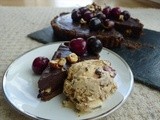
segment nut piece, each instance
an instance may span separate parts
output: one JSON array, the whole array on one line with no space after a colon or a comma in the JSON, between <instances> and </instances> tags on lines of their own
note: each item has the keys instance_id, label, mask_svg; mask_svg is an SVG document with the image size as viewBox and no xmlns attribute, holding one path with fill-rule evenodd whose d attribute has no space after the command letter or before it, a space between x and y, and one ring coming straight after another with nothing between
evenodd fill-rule
<instances>
[{"instance_id":1,"label":"nut piece","mask_svg":"<svg viewBox=\"0 0 160 120\"><path fill-rule=\"evenodd\" d=\"M67 63L66 58L59 58L61 59L51 60L49 63L52 68L58 68L56 69L63 67L66 63L66 61Z\"/></svg>"},{"instance_id":2,"label":"nut piece","mask_svg":"<svg viewBox=\"0 0 160 120\"><path fill-rule=\"evenodd\" d=\"M94 12L92 11L95 11L95 9L94 5L90 4L92 5L87 5L87 7L90 11Z\"/></svg>"},{"instance_id":3,"label":"nut piece","mask_svg":"<svg viewBox=\"0 0 160 120\"><path fill-rule=\"evenodd\" d=\"M58 64L61 68L62 67L66 64L66 59L64 58L60 58L58 62Z\"/></svg>"},{"instance_id":4,"label":"nut piece","mask_svg":"<svg viewBox=\"0 0 160 120\"><path fill-rule=\"evenodd\" d=\"M55 59L57 60L51 60L49 63L49 65L53 68L60 68L59 63L58 65L59 59Z\"/></svg>"},{"instance_id":5,"label":"nut piece","mask_svg":"<svg viewBox=\"0 0 160 120\"><path fill-rule=\"evenodd\" d=\"M128 29L124 32L126 32L126 35L131 35L132 34L132 30L130 29Z\"/></svg>"},{"instance_id":6,"label":"nut piece","mask_svg":"<svg viewBox=\"0 0 160 120\"><path fill-rule=\"evenodd\" d=\"M78 57L75 53L71 53L71 55L70 53L68 57L67 55L67 60L71 63L76 63L78 61Z\"/></svg>"},{"instance_id":7,"label":"nut piece","mask_svg":"<svg viewBox=\"0 0 160 120\"><path fill-rule=\"evenodd\" d=\"M120 15L119 18L120 21L124 21L124 15Z\"/></svg>"},{"instance_id":8,"label":"nut piece","mask_svg":"<svg viewBox=\"0 0 160 120\"><path fill-rule=\"evenodd\" d=\"M44 90L46 93L50 93L51 91L51 87L48 88Z\"/></svg>"},{"instance_id":9,"label":"nut piece","mask_svg":"<svg viewBox=\"0 0 160 120\"><path fill-rule=\"evenodd\" d=\"M81 17L80 23L82 24L86 24L87 22L82 18Z\"/></svg>"}]
</instances>

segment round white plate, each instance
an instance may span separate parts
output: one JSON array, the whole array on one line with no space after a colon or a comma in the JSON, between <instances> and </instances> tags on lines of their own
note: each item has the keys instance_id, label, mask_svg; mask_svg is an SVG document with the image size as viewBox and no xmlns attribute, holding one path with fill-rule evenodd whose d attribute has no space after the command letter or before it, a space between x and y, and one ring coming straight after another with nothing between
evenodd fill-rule
<instances>
[{"instance_id":1,"label":"round white plate","mask_svg":"<svg viewBox=\"0 0 160 120\"><path fill-rule=\"evenodd\" d=\"M38 76L33 73L31 68L32 62L36 57L41 56L45 56L51 59L54 53L57 49L60 44L61 43L53 43L55 44L51 44L40 47L32 50L26 53L18 58L9 66L4 75L3 80L3 88L4 94L8 102L15 108L22 113L33 118L39 119L52 120L66 120L89 119L93 119L103 117L109 114L114 111L122 105L126 100L131 92L133 85L134 80L133 79L133 75L131 70L127 63L118 55L110 50L104 48L100 54L100 59L109 60L111 63L113 67L117 72L117 74L115 78L115 81L118 86L118 87L117 91L106 100L101 108L99 108L90 113L80 115L73 110L69 108L65 108L62 106L62 102L64 98L64 95L62 94L55 97L49 101L45 102L40 101L37 97L38 91L38 87L37 83L39 79L40 76Z\"/></svg>"}]
</instances>

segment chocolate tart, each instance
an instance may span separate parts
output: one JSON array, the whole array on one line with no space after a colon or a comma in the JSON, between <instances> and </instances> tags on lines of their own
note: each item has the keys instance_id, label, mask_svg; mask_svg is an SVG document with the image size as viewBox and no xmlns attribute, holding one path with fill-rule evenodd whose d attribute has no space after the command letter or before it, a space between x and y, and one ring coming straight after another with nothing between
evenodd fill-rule
<instances>
[{"instance_id":1,"label":"chocolate tart","mask_svg":"<svg viewBox=\"0 0 160 120\"><path fill-rule=\"evenodd\" d=\"M110 13L109 17L104 20L103 19L99 19L101 22L101 29L95 30L91 30L90 27L90 23L92 19L93 18L98 17L96 16L100 11L102 14L103 10L100 6L99 6L94 3L93 4L86 6L89 10L89 11L93 13L93 17L92 17L89 22L85 21L83 17L84 15L84 13L80 13L82 17L80 19L78 22L74 20L72 16L75 10L80 11L81 11L81 8L75 9L71 12L73 13L62 13L58 16L57 16L51 21L51 25L54 31L54 35L58 40L62 40L62 41L66 40L70 40L73 38L80 37L87 38L91 36L95 36L99 39L100 39L103 44L104 47L111 48L120 47L123 42L125 42L125 37L133 38L137 38L136 39L140 37L143 31L143 25L138 19L132 18L129 13L127 20L123 12L120 13L118 18L114 18L113 13L112 14ZM107 25L107 28L104 22L106 19L114 22L114 26L110 29L109 30Z\"/></svg>"},{"instance_id":2,"label":"chocolate tart","mask_svg":"<svg viewBox=\"0 0 160 120\"><path fill-rule=\"evenodd\" d=\"M43 101L47 101L59 94L62 93L63 89L64 80L65 80L67 76L67 72L68 68L72 65L69 63L67 63L63 68L59 69L53 69L49 64L47 67L43 72L38 82L39 92L38 96L37 97L41 99ZM67 44L61 44L53 56L52 60L58 59L60 58L64 58L68 56L68 55L72 53L69 48ZM99 59L99 55L91 55L87 53L86 53L82 56L78 56L80 61L91 59Z\"/></svg>"},{"instance_id":3,"label":"chocolate tart","mask_svg":"<svg viewBox=\"0 0 160 120\"><path fill-rule=\"evenodd\" d=\"M51 25L54 31L54 37L55 35L57 39L61 41L67 41L77 37L88 38L91 36L95 36L99 39L100 39L104 47L111 48L115 47L119 47L123 41L124 39L122 35L117 31L114 29L109 30L105 31L90 31L88 25L76 23L73 22L71 18L71 14L69 13L61 13L60 15L56 17L51 21Z\"/></svg>"}]
</instances>

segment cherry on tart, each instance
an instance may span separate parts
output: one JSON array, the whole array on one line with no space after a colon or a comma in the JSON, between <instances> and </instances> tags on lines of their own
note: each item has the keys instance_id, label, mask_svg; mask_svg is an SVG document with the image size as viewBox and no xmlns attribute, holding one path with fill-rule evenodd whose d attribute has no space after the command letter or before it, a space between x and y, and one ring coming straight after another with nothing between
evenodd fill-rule
<instances>
[{"instance_id":1,"label":"cherry on tart","mask_svg":"<svg viewBox=\"0 0 160 120\"><path fill-rule=\"evenodd\" d=\"M106 15L101 12L98 12L96 15L96 17L100 19L102 22L106 19Z\"/></svg>"},{"instance_id":2,"label":"cherry on tart","mask_svg":"<svg viewBox=\"0 0 160 120\"><path fill-rule=\"evenodd\" d=\"M83 7L79 8L79 10L80 11L82 15L87 11L90 10L86 7Z\"/></svg>"},{"instance_id":3,"label":"cherry on tart","mask_svg":"<svg viewBox=\"0 0 160 120\"><path fill-rule=\"evenodd\" d=\"M105 13L107 19L108 18L109 18L111 10L111 7L110 6L106 6L102 11L104 15Z\"/></svg>"},{"instance_id":4,"label":"cherry on tart","mask_svg":"<svg viewBox=\"0 0 160 120\"><path fill-rule=\"evenodd\" d=\"M125 22L127 20L131 17L129 12L125 10L121 13L124 17Z\"/></svg>"},{"instance_id":5,"label":"cherry on tart","mask_svg":"<svg viewBox=\"0 0 160 120\"><path fill-rule=\"evenodd\" d=\"M116 8L112 8L112 10L110 12L110 18L114 20L118 20L121 13L121 9L118 7L114 7Z\"/></svg>"},{"instance_id":6,"label":"cherry on tart","mask_svg":"<svg viewBox=\"0 0 160 120\"><path fill-rule=\"evenodd\" d=\"M112 20L106 19L103 24L103 27L108 30L111 30L114 26L115 24Z\"/></svg>"},{"instance_id":7,"label":"cherry on tart","mask_svg":"<svg viewBox=\"0 0 160 120\"><path fill-rule=\"evenodd\" d=\"M75 8L72 12L71 17L74 22L79 22L82 16L79 10L75 10Z\"/></svg>"},{"instance_id":8,"label":"cherry on tart","mask_svg":"<svg viewBox=\"0 0 160 120\"><path fill-rule=\"evenodd\" d=\"M102 24L101 20L96 17L94 18L92 18L89 23L89 27L91 31L96 31L101 29L102 25Z\"/></svg>"},{"instance_id":9,"label":"cherry on tart","mask_svg":"<svg viewBox=\"0 0 160 120\"><path fill-rule=\"evenodd\" d=\"M90 11L86 11L83 15L83 19L87 22L89 22L94 16L92 12Z\"/></svg>"}]
</instances>

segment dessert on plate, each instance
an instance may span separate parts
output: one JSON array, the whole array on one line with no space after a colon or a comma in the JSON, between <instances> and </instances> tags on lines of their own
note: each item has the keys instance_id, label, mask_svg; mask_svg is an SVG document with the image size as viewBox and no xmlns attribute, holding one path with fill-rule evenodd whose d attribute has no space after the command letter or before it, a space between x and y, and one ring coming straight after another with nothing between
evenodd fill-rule
<instances>
[{"instance_id":1,"label":"dessert on plate","mask_svg":"<svg viewBox=\"0 0 160 120\"><path fill-rule=\"evenodd\" d=\"M102 48L102 45L98 39L97 41L95 37L91 38L90 43L91 44L93 43L95 44L91 45L95 48L94 45L98 46L96 45L100 46L96 48L96 50L95 50L91 48L93 47L89 48L91 52L90 52L86 50L87 45L85 40L81 38L73 39L72 41L63 43L61 44L60 45L57 50L54 54L52 59L49 63L45 70L43 72L38 82L38 86L39 90L38 98L39 98L43 101L47 101L59 94L62 93L63 89L64 80L66 79L67 75L68 69L71 65L72 64L82 61L92 59L99 59L99 54L98 54ZM99 43L95 43L94 42L96 41ZM93 39L94 41L92 41ZM89 40L88 41L89 43ZM81 45L83 46L80 46ZM97 54L94 54L95 53Z\"/></svg>"},{"instance_id":2,"label":"dessert on plate","mask_svg":"<svg viewBox=\"0 0 160 120\"><path fill-rule=\"evenodd\" d=\"M94 35L95 36L99 39L100 39L104 47L111 48L120 47L123 42L125 42L125 37L139 38L143 31L143 24L137 19L132 17L128 11L124 10L122 11L119 7L111 8L110 6L106 6L103 8L94 3L93 4L82 7L75 9L73 9L71 13L62 13L58 16L57 16L51 21L51 25L54 31L54 36L60 40L64 41L65 40L71 40L72 38L79 37L87 38Z\"/></svg>"},{"instance_id":3,"label":"dessert on plate","mask_svg":"<svg viewBox=\"0 0 160 120\"><path fill-rule=\"evenodd\" d=\"M81 62L74 64L73 63L69 69L68 74L68 75L64 83L63 93L65 94L67 98L66 101L62 102L64 103L64 106L69 106L70 102L73 103L74 107L81 112L87 112L91 111L96 108L101 107L104 100L106 100L109 95L115 92L115 91L117 87L115 83L114 82L114 78L116 74L115 70L111 67L111 63L109 61L103 60L86 60Z\"/></svg>"},{"instance_id":4,"label":"dessert on plate","mask_svg":"<svg viewBox=\"0 0 160 120\"><path fill-rule=\"evenodd\" d=\"M87 112L91 111L96 108L101 107L104 100L106 100L108 96L114 92L117 88L116 84L114 83L114 79L116 75L116 71L112 67L110 62L106 60L99 60L100 55L99 54L103 48L101 41L94 36L92 36L86 40L82 38L75 38L68 42L61 43L58 48L55 52L51 60L45 57L38 57L33 61L32 66L33 71L37 74L41 74L40 78L38 82L39 93L37 97L43 101L47 101L58 95L63 92L67 99L63 102L65 107L67 107L69 102L73 104L78 111L83 112Z\"/></svg>"}]
</instances>

